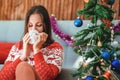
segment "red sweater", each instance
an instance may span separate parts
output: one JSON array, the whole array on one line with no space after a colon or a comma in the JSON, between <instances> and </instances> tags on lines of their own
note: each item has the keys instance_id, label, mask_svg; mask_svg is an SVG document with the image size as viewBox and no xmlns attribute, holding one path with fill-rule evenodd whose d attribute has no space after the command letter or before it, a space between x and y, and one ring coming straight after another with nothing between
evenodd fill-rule
<instances>
[{"instance_id":1,"label":"red sweater","mask_svg":"<svg viewBox=\"0 0 120 80\"><path fill-rule=\"evenodd\" d=\"M63 49L61 45L57 42L54 42L54 43L46 47L41 49L40 52L39 52L34 55L33 52L31 52L29 57L27 61L30 65L32 65L38 74L41 78L43 80L54 80L57 76L59 73L60 72L63 60ZM0 72L0 80L15 80L15 70L17 66L20 62L22 62L19 57L22 53L23 49L22 50L22 46L17 46L21 44L19 43L21 42L17 43L12 47L8 56L3 67Z\"/></svg>"}]
</instances>

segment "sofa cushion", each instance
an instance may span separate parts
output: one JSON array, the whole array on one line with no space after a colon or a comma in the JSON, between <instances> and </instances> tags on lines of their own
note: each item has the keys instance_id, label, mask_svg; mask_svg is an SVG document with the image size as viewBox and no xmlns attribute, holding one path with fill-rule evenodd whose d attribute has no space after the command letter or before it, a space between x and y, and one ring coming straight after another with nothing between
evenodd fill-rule
<instances>
[{"instance_id":1,"label":"sofa cushion","mask_svg":"<svg viewBox=\"0 0 120 80\"><path fill-rule=\"evenodd\" d=\"M3 64L8 55L9 52L14 43L2 42L0 42L0 64Z\"/></svg>"}]
</instances>

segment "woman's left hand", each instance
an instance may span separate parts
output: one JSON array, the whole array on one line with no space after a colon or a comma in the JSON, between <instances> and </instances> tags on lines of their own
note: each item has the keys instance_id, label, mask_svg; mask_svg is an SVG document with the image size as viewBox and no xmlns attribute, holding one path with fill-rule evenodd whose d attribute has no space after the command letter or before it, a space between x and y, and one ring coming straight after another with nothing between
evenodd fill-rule
<instances>
[{"instance_id":1,"label":"woman's left hand","mask_svg":"<svg viewBox=\"0 0 120 80\"><path fill-rule=\"evenodd\" d=\"M35 43L33 44L33 48L34 54L35 54L40 51L40 49L42 46L46 41L48 37L48 34L44 33L46 32L42 32L37 35L37 39Z\"/></svg>"}]
</instances>

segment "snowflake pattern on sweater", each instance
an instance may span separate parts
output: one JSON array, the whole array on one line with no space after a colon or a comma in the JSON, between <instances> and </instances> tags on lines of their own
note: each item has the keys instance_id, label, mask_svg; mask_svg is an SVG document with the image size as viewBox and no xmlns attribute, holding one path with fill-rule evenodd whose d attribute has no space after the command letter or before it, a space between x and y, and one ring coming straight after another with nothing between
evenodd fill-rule
<instances>
[{"instance_id":1,"label":"snowflake pattern on sweater","mask_svg":"<svg viewBox=\"0 0 120 80\"><path fill-rule=\"evenodd\" d=\"M57 76L61 70L61 68L63 60L64 54L62 46L57 42L55 42L50 45L44 48L40 49L40 52L39 52L34 55L33 52L31 52L27 60L28 63L33 66L36 71L40 77L41 79L42 80L54 80ZM22 62L19 57L20 57L23 51L22 46L21 47L17 45L21 44L19 43L21 42L17 43L12 47L8 56L5 62L5 64L1 70L0 73L0 80L15 80L15 70L17 66L20 62Z\"/></svg>"},{"instance_id":2,"label":"snowflake pattern on sweater","mask_svg":"<svg viewBox=\"0 0 120 80\"><path fill-rule=\"evenodd\" d=\"M43 54L45 61L49 64L53 64L57 66L60 71L62 65L63 59L63 50L64 49L60 48L54 46L52 49L51 47L47 48L49 47L43 48L39 51ZM19 57L22 55L23 50L22 49L20 50L14 45L11 50L9 54L7 60L6 58L6 62L9 61L14 61ZM34 54L35 53L31 52L27 60L28 63L33 66L35 65L34 58ZM58 46L57 44L56 46Z\"/></svg>"}]
</instances>

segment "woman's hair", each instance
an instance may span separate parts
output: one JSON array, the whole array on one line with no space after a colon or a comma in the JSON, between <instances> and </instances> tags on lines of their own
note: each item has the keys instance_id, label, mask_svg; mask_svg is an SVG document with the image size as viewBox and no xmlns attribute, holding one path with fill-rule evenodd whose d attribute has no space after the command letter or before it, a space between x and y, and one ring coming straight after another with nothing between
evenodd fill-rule
<instances>
[{"instance_id":1,"label":"woman's hair","mask_svg":"<svg viewBox=\"0 0 120 80\"><path fill-rule=\"evenodd\" d=\"M42 20L44 24L43 31L48 34L48 37L45 43L44 45L43 43L43 47L45 47L49 45L54 42L53 37L52 39L51 25L49 15L45 7L41 6L42 5L39 5L31 7L29 11L27 12L25 20L25 24L24 35L28 32L28 25L27 27L29 19L32 14L39 14L42 18Z\"/></svg>"}]
</instances>

